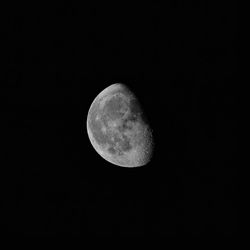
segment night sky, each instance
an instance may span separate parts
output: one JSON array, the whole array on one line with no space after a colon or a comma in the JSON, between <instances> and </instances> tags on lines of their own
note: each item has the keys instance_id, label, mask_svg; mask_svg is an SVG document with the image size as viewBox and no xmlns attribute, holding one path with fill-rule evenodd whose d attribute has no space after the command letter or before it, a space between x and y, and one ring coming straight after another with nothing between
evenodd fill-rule
<instances>
[{"instance_id":1,"label":"night sky","mask_svg":"<svg viewBox=\"0 0 250 250\"><path fill-rule=\"evenodd\" d=\"M124 4L118 5L97 4L92 6L76 3L69 5L51 6L26 5L6 6L2 32L5 37L2 58L4 65L1 76L0 98L2 103L1 114L2 120L1 141L4 147L1 167L3 214L3 224L5 233L27 235L53 235L57 234L118 236L123 235L154 235L169 236L232 235L237 232L237 152L238 148L237 107L239 101L237 93L237 8L229 0L226 5L212 5L209 0L194 4L178 1L164 6L144 3L140 6ZM88 138L86 126L87 113L95 97L106 87L117 82L124 83L133 90L142 104L153 130L155 141L154 156L149 164L140 168L128 169L115 166L101 158L93 148Z\"/></svg>"}]
</instances>

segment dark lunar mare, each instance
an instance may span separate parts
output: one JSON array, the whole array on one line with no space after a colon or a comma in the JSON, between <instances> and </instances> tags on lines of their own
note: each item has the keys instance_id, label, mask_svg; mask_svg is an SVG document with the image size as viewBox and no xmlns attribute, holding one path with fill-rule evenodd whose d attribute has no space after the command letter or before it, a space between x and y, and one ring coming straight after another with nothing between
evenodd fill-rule
<instances>
[{"instance_id":1,"label":"dark lunar mare","mask_svg":"<svg viewBox=\"0 0 250 250\"><path fill-rule=\"evenodd\" d=\"M122 139L115 133L109 130L107 125L109 120L114 120L123 116L123 113L120 111L123 107L121 98L111 98L105 105L101 111L98 105L96 105L90 115L89 126L92 132L94 138L99 145L103 145L107 144L110 146L108 150L111 154L115 154L122 155L124 151L129 151L132 147L128 138L124 133L127 130L131 129L131 125L128 124L128 122L136 122L141 113L141 110L138 101L135 99L130 100L127 104L129 107L131 112L128 117L123 120L122 124L117 128L122 135ZM103 125L107 128L107 132L105 133L102 132L101 129ZM100 120L96 121L95 119L98 114L100 114ZM115 150L116 143L120 146ZM114 137L114 141L110 140Z\"/></svg>"},{"instance_id":2,"label":"dark lunar mare","mask_svg":"<svg viewBox=\"0 0 250 250\"><path fill-rule=\"evenodd\" d=\"M95 140L96 140L97 144L102 145L106 144L106 143L110 144L114 143L112 141L109 133L106 133L106 134L101 131L102 125L101 118L101 120L96 120L96 118L99 112L98 108L95 105L89 116L89 127Z\"/></svg>"},{"instance_id":3,"label":"dark lunar mare","mask_svg":"<svg viewBox=\"0 0 250 250\"><path fill-rule=\"evenodd\" d=\"M108 144L110 146L108 150L109 150L109 152L113 154L118 153L118 155L122 155L124 151L127 151L131 149L131 147L128 137L123 134L121 140L117 134L113 132L108 129L106 133L103 133L101 129L102 129L103 124L107 127L108 117L104 115L104 114L100 116L100 120L95 120L96 116L100 113L100 109L99 111L96 106L94 110L93 108L93 112L90 113L89 122L89 127L95 140L96 140L97 144L102 145ZM120 147L120 148L115 149L116 144L117 142ZM114 141L111 141L113 137Z\"/></svg>"}]
</instances>

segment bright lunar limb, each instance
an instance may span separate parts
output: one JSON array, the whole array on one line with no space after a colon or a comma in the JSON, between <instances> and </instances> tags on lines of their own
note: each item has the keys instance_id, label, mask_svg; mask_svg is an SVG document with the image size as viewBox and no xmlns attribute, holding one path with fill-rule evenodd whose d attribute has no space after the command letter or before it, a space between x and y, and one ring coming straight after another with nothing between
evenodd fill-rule
<instances>
[{"instance_id":1,"label":"bright lunar limb","mask_svg":"<svg viewBox=\"0 0 250 250\"><path fill-rule=\"evenodd\" d=\"M138 113L138 119L134 122L132 131L130 137L130 142L131 148L127 151L122 151L118 154L119 153L112 153L108 150L109 148L109 144L102 143L97 139L101 136L107 136L100 133L105 133L106 130L103 130L103 124L100 118L102 114L102 109L106 99L116 94L122 94L130 104L130 100L135 100L139 103L136 97L126 85L120 83L116 83L111 85L98 94L91 105L87 117L87 132L91 143L98 154L103 158L109 162L115 165L125 167L138 167L146 165L150 161L152 157L154 145L152 131L149 125L143 117L145 115L142 111L141 107L139 106L141 112Z\"/></svg>"}]
</instances>

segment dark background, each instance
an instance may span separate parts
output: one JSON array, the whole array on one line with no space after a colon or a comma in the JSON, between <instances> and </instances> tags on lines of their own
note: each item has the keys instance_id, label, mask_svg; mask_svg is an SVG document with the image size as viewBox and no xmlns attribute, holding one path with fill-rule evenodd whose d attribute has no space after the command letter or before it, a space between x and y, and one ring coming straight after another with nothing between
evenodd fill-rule
<instances>
[{"instance_id":1,"label":"dark background","mask_svg":"<svg viewBox=\"0 0 250 250\"><path fill-rule=\"evenodd\" d=\"M3 24L4 43L2 57L4 64L1 93L2 107L2 142L4 146L4 163L1 169L4 230L8 232L36 235L67 233L78 235L87 232L91 234L118 235L175 235L186 234L191 235L210 234L233 235L237 230L236 189L237 165L235 160L237 152L237 125L236 108L238 103L236 74L237 70L237 26L236 7L228 1L225 6L213 5L207 1L194 4L178 1L167 5L106 5L86 6L78 4L51 6L25 5L6 6ZM117 167L102 159L95 151L88 138L86 127L87 113L94 98L106 87L117 82L127 84L137 95L153 127L156 147L152 161L146 167L131 169Z\"/></svg>"}]
</instances>

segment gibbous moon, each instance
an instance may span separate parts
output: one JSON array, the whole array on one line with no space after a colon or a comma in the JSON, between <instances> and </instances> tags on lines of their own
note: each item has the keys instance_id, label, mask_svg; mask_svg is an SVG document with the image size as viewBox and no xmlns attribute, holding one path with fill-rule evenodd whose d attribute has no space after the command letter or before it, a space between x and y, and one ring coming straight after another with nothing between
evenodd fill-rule
<instances>
[{"instance_id":1,"label":"gibbous moon","mask_svg":"<svg viewBox=\"0 0 250 250\"><path fill-rule=\"evenodd\" d=\"M111 85L98 94L91 105L87 117L87 131L91 144L100 156L107 161L115 165L123 167L138 167L146 165L152 157L153 151L153 138L152 131L148 123L139 101L136 97L126 85L119 83ZM114 96L121 97L122 103L124 103L124 114L120 119L110 120L108 119L104 120L104 108L106 103L114 97Z\"/></svg>"}]
</instances>

